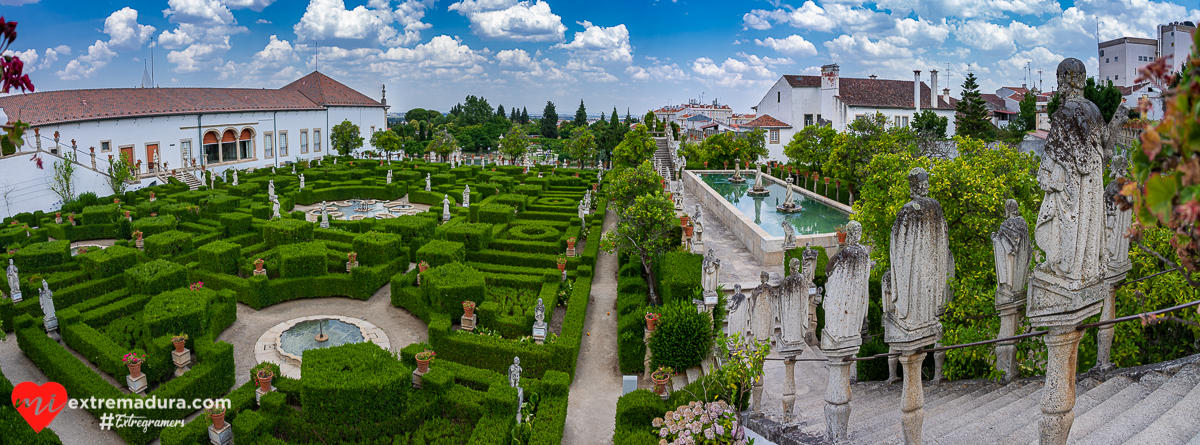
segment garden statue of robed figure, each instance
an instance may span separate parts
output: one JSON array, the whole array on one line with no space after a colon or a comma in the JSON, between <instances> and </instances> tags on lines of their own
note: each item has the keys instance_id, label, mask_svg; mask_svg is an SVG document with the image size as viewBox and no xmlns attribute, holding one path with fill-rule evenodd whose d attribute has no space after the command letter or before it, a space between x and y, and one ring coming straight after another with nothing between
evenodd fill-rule
<instances>
[{"instance_id":1,"label":"garden statue of robed figure","mask_svg":"<svg viewBox=\"0 0 1200 445\"><path fill-rule=\"evenodd\" d=\"M821 338L821 348L829 359L829 377L827 382L825 414L827 438L831 443L844 443L848 438L848 421L851 409L850 403L851 393L849 385L850 367L854 364L845 360L857 354L862 341L861 330L863 320L868 312L869 298L868 284L870 273L870 259L866 248L859 243L862 230L860 222L852 221L847 224L847 243L827 264L826 271L829 278L826 283L825 310L825 324ZM810 251L814 264L817 255L815 250L805 250L806 269Z\"/></svg>"},{"instance_id":2,"label":"garden statue of robed figure","mask_svg":"<svg viewBox=\"0 0 1200 445\"><path fill-rule=\"evenodd\" d=\"M709 249L703 259L702 268L702 286L704 298L713 297L717 297L717 290L719 283L719 272L721 265L721 260L716 258L714 249Z\"/></svg>"},{"instance_id":3,"label":"garden statue of robed figure","mask_svg":"<svg viewBox=\"0 0 1200 445\"><path fill-rule=\"evenodd\" d=\"M7 276L6 276L10 291L10 296L14 303L22 301L22 296L19 284L18 269L15 265L13 259L10 258L7 268Z\"/></svg>"}]
</instances>

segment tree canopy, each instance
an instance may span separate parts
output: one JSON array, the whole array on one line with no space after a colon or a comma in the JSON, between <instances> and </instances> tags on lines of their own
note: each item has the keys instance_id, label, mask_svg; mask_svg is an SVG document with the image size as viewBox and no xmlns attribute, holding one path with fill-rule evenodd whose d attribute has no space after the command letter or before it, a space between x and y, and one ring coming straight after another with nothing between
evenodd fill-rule
<instances>
[{"instance_id":1,"label":"tree canopy","mask_svg":"<svg viewBox=\"0 0 1200 445\"><path fill-rule=\"evenodd\" d=\"M347 119L333 127L330 137L330 141L331 145L336 152L344 156L348 155L356 149L362 147L364 139L360 134L359 127L351 122Z\"/></svg>"},{"instance_id":2,"label":"tree canopy","mask_svg":"<svg viewBox=\"0 0 1200 445\"><path fill-rule=\"evenodd\" d=\"M991 122L985 100L981 96L976 78L972 72L968 74L962 86L962 95L960 100L956 105L956 135L981 139L986 141L994 139L996 128Z\"/></svg>"},{"instance_id":3,"label":"tree canopy","mask_svg":"<svg viewBox=\"0 0 1200 445\"><path fill-rule=\"evenodd\" d=\"M587 125L587 115L583 100L581 100L580 105L575 114L573 124L581 127Z\"/></svg>"},{"instance_id":4,"label":"tree canopy","mask_svg":"<svg viewBox=\"0 0 1200 445\"><path fill-rule=\"evenodd\" d=\"M646 126L638 124L635 129L624 134L623 140L615 148L612 155L614 166L632 166L639 165L648 160L653 154L657 148L655 141L650 135Z\"/></svg>"},{"instance_id":5,"label":"tree canopy","mask_svg":"<svg viewBox=\"0 0 1200 445\"><path fill-rule=\"evenodd\" d=\"M585 161L592 159L595 152L596 138L585 126L575 133L568 146L568 152L571 158L578 160L581 169Z\"/></svg>"},{"instance_id":6,"label":"tree canopy","mask_svg":"<svg viewBox=\"0 0 1200 445\"><path fill-rule=\"evenodd\" d=\"M916 153L915 135L909 127L889 126L886 117L881 113L862 117L851 122L847 131L834 140L836 144L832 145L827 161L822 166L822 173L848 183L858 183L869 175L867 167L877 155L889 153Z\"/></svg>"},{"instance_id":7,"label":"tree canopy","mask_svg":"<svg viewBox=\"0 0 1200 445\"><path fill-rule=\"evenodd\" d=\"M757 133L742 135L731 132L720 133L707 138L701 144L704 155L703 161L708 161L713 168L727 164L731 165L738 160L743 163L743 169L746 162L756 162L759 158L767 156L768 152L763 144L762 129L756 129Z\"/></svg>"},{"instance_id":8,"label":"tree canopy","mask_svg":"<svg viewBox=\"0 0 1200 445\"><path fill-rule=\"evenodd\" d=\"M500 151L510 159L520 159L527 151L529 143L527 136L523 127L515 124L511 128L500 141Z\"/></svg>"},{"instance_id":9,"label":"tree canopy","mask_svg":"<svg viewBox=\"0 0 1200 445\"><path fill-rule=\"evenodd\" d=\"M557 139L559 135L558 132L558 123L559 117L555 109L554 103L548 100L544 109L540 123L540 133L543 138Z\"/></svg>"},{"instance_id":10,"label":"tree canopy","mask_svg":"<svg viewBox=\"0 0 1200 445\"><path fill-rule=\"evenodd\" d=\"M611 253L618 251L633 255L641 261L649 289L650 299L653 304L659 303L654 269L651 264L652 259L660 255L679 241L671 236L678 221L674 213L674 204L663 192L661 185L662 178L653 169L649 161L645 161L634 167L620 167L613 170L605 187L605 192L616 207L619 223L615 228L604 233L600 242L602 250Z\"/></svg>"},{"instance_id":11,"label":"tree canopy","mask_svg":"<svg viewBox=\"0 0 1200 445\"><path fill-rule=\"evenodd\" d=\"M912 129L920 137L930 139L945 139L947 134L948 118L943 116L939 116L931 110L926 109L916 115L912 121Z\"/></svg>"},{"instance_id":12,"label":"tree canopy","mask_svg":"<svg viewBox=\"0 0 1200 445\"><path fill-rule=\"evenodd\" d=\"M427 146L427 151L435 153L439 155L444 159L450 154L459 148L458 142L450 132L443 128L435 133L432 139Z\"/></svg>"},{"instance_id":13,"label":"tree canopy","mask_svg":"<svg viewBox=\"0 0 1200 445\"><path fill-rule=\"evenodd\" d=\"M390 162L392 154L401 150L403 144L403 140L396 132L390 131L378 131L371 135L370 142L376 149L386 153Z\"/></svg>"}]
</instances>

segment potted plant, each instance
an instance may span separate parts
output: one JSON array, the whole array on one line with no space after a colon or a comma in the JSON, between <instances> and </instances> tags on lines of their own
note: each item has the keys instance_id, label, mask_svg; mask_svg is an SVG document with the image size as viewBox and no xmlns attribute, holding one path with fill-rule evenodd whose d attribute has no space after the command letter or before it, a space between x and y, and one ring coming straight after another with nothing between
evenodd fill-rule
<instances>
[{"instance_id":1,"label":"potted plant","mask_svg":"<svg viewBox=\"0 0 1200 445\"><path fill-rule=\"evenodd\" d=\"M203 281L199 281L190 285L190 290L195 291L199 291L197 290L203 289Z\"/></svg>"},{"instance_id":2,"label":"potted plant","mask_svg":"<svg viewBox=\"0 0 1200 445\"><path fill-rule=\"evenodd\" d=\"M689 223L685 225L684 224L683 228L685 236L689 238L693 236L694 230L694 226Z\"/></svg>"},{"instance_id":3,"label":"potted plant","mask_svg":"<svg viewBox=\"0 0 1200 445\"><path fill-rule=\"evenodd\" d=\"M846 230L844 225L840 225L836 228L837 238L839 244L843 244L846 242L847 234Z\"/></svg>"},{"instance_id":4,"label":"potted plant","mask_svg":"<svg viewBox=\"0 0 1200 445\"><path fill-rule=\"evenodd\" d=\"M265 259L259 258L254 261L254 264L257 272L261 273L263 271L263 267L265 263Z\"/></svg>"},{"instance_id":5,"label":"potted plant","mask_svg":"<svg viewBox=\"0 0 1200 445\"><path fill-rule=\"evenodd\" d=\"M418 365L418 372L422 374L427 373L429 369L429 364L434 358L436 354L435 352L427 349L420 352L415 355L415 359Z\"/></svg>"},{"instance_id":6,"label":"potted plant","mask_svg":"<svg viewBox=\"0 0 1200 445\"><path fill-rule=\"evenodd\" d=\"M130 375L133 379L137 379L142 375L140 369L146 358L146 354L135 351L124 355L122 359L129 369Z\"/></svg>"},{"instance_id":7,"label":"potted plant","mask_svg":"<svg viewBox=\"0 0 1200 445\"><path fill-rule=\"evenodd\" d=\"M183 353L186 345L186 340L190 337L185 333L181 333L181 334L174 336L172 340L176 353Z\"/></svg>"},{"instance_id":8,"label":"potted plant","mask_svg":"<svg viewBox=\"0 0 1200 445\"><path fill-rule=\"evenodd\" d=\"M348 263L353 264L357 262L357 253L355 252L349 252L348 255Z\"/></svg>"},{"instance_id":9,"label":"potted plant","mask_svg":"<svg viewBox=\"0 0 1200 445\"><path fill-rule=\"evenodd\" d=\"M557 259L557 267L560 272L566 271L565 270L565 268L567 263L567 259L564 255L560 255Z\"/></svg>"},{"instance_id":10,"label":"potted plant","mask_svg":"<svg viewBox=\"0 0 1200 445\"><path fill-rule=\"evenodd\" d=\"M703 163L706 170L708 167L708 161L706 161Z\"/></svg>"},{"instance_id":11,"label":"potted plant","mask_svg":"<svg viewBox=\"0 0 1200 445\"><path fill-rule=\"evenodd\" d=\"M223 406L218 405L212 408L207 408L205 411L211 420L214 430L221 430L225 428L225 423L224 419L226 410Z\"/></svg>"},{"instance_id":12,"label":"potted plant","mask_svg":"<svg viewBox=\"0 0 1200 445\"><path fill-rule=\"evenodd\" d=\"M571 237L567 239L568 244L568 248L570 249L574 249L577 241L575 237Z\"/></svg>"},{"instance_id":13,"label":"potted plant","mask_svg":"<svg viewBox=\"0 0 1200 445\"><path fill-rule=\"evenodd\" d=\"M274 374L271 369L265 368L257 371L255 375L258 384L261 391L265 393L271 391L271 384Z\"/></svg>"},{"instance_id":14,"label":"potted plant","mask_svg":"<svg viewBox=\"0 0 1200 445\"><path fill-rule=\"evenodd\" d=\"M650 312L645 313L646 326L648 331L654 331L657 323L660 317L660 315L656 313Z\"/></svg>"},{"instance_id":15,"label":"potted plant","mask_svg":"<svg viewBox=\"0 0 1200 445\"><path fill-rule=\"evenodd\" d=\"M679 217L681 223L682 224L680 225L685 227L689 225L690 220L690 216L686 214L684 214Z\"/></svg>"},{"instance_id":16,"label":"potted plant","mask_svg":"<svg viewBox=\"0 0 1200 445\"><path fill-rule=\"evenodd\" d=\"M670 379L673 373L673 369L669 367L660 366L657 370L651 373L651 378L654 382L655 386L655 393L659 395L665 395L666 391L666 384Z\"/></svg>"},{"instance_id":17,"label":"potted plant","mask_svg":"<svg viewBox=\"0 0 1200 445\"><path fill-rule=\"evenodd\" d=\"M429 268L429 264L425 261L420 261L418 264L419 272L423 273L424 272Z\"/></svg>"},{"instance_id":18,"label":"potted plant","mask_svg":"<svg viewBox=\"0 0 1200 445\"><path fill-rule=\"evenodd\" d=\"M472 301L468 300L462 302L463 307L465 315L465 317L469 318L473 317L474 310L477 305Z\"/></svg>"},{"instance_id":19,"label":"potted plant","mask_svg":"<svg viewBox=\"0 0 1200 445\"><path fill-rule=\"evenodd\" d=\"M143 239L143 232L141 231L134 231L132 234L134 239L138 241L142 241Z\"/></svg>"},{"instance_id":20,"label":"potted plant","mask_svg":"<svg viewBox=\"0 0 1200 445\"><path fill-rule=\"evenodd\" d=\"M114 198L113 202L115 203L113 204L120 204L120 199L118 198Z\"/></svg>"}]
</instances>

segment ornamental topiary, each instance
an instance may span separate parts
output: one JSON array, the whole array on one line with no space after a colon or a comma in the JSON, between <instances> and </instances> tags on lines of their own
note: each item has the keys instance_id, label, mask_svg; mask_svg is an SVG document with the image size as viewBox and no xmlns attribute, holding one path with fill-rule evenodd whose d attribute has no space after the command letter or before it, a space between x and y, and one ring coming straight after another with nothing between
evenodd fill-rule
<instances>
[{"instance_id":1,"label":"ornamental topiary","mask_svg":"<svg viewBox=\"0 0 1200 445\"><path fill-rule=\"evenodd\" d=\"M227 241L219 240L204 245L199 248L199 267L219 273L235 275L237 274L238 263L241 257L241 246Z\"/></svg>"},{"instance_id":2,"label":"ornamental topiary","mask_svg":"<svg viewBox=\"0 0 1200 445\"><path fill-rule=\"evenodd\" d=\"M32 244L20 249L12 258L15 264L23 273L39 271L55 266L66 264L71 258L70 241L63 240L38 243ZM3 267L8 267L5 263Z\"/></svg>"},{"instance_id":3,"label":"ornamental topiary","mask_svg":"<svg viewBox=\"0 0 1200 445\"><path fill-rule=\"evenodd\" d=\"M147 303L143 312L142 321L151 338L155 338L168 335L174 336L183 333L196 338L203 335L210 317L209 312L210 300L216 297L216 292L210 289L200 289L195 291L188 289L179 289L162 293L154 297Z\"/></svg>"},{"instance_id":4,"label":"ornamental topiary","mask_svg":"<svg viewBox=\"0 0 1200 445\"><path fill-rule=\"evenodd\" d=\"M132 231L141 231L145 237L176 229L177 220L174 216L166 215L161 216L137 218L131 224Z\"/></svg>"},{"instance_id":5,"label":"ornamental topiary","mask_svg":"<svg viewBox=\"0 0 1200 445\"><path fill-rule=\"evenodd\" d=\"M466 250L474 252L487 249L492 237L492 233L493 225L485 223L460 223L438 227L438 231L442 237L448 240L462 243Z\"/></svg>"},{"instance_id":6,"label":"ornamental topiary","mask_svg":"<svg viewBox=\"0 0 1200 445\"><path fill-rule=\"evenodd\" d=\"M308 242L313 240L313 230L314 224L304 221L293 219L280 219L268 221L263 227L263 234L264 240L269 247L272 248L287 244L291 244Z\"/></svg>"},{"instance_id":7,"label":"ornamental topiary","mask_svg":"<svg viewBox=\"0 0 1200 445\"><path fill-rule=\"evenodd\" d=\"M144 238L145 253L152 258L167 258L192 252L194 249L194 242L191 234L179 231L172 230Z\"/></svg>"},{"instance_id":8,"label":"ornamental topiary","mask_svg":"<svg viewBox=\"0 0 1200 445\"><path fill-rule=\"evenodd\" d=\"M430 266L435 267L451 263L464 261L465 257L465 247L463 243L451 241L439 240L433 240L418 249L417 256L419 260L427 262Z\"/></svg>"},{"instance_id":9,"label":"ornamental topiary","mask_svg":"<svg viewBox=\"0 0 1200 445\"><path fill-rule=\"evenodd\" d=\"M183 265L160 259L137 265L125 271L126 284L130 294L156 295L165 291L187 286L187 270Z\"/></svg>"},{"instance_id":10,"label":"ornamental topiary","mask_svg":"<svg viewBox=\"0 0 1200 445\"><path fill-rule=\"evenodd\" d=\"M250 232L252 217L249 213L231 212L221 214L219 220L225 232L226 236L235 236Z\"/></svg>"},{"instance_id":11,"label":"ornamental topiary","mask_svg":"<svg viewBox=\"0 0 1200 445\"><path fill-rule=\"evenodd\" d=\"M400 416L404 413L411 383L411 368L407 368L390 353L371 342L364 342L305 351L301 367L302 374L300 399L302 415L306 420L323 425L355 425L378 422Z\"/></svg>"},{"instance_id":12,"label":"ornamental topiary","mask_svg":"<svg viewBox=\"0 0 1200 445\"><path fill-rule=\"evenodd\" d=\"M421 284L420 289L424 298L430 305L436 311L448 314L455 320L464 314L461 302L466 301L483 302L486 298L486 284L484 274L468 266L458 263L453 263L429 269L421 274Z\"/></svg>"},{"instance_id":13,"label":"ornamental topiary","mask_svg":"<svg viewBox=\"0 0 1200 445\"><path fill-rule=\"evenodd\" d=\"M353 244L354 251L358 253L358 260L361 264L369 266L379 266L391 261L397 257L406 256L407 250L403 244L401 235L371 231L354 238Z\"/></svg>"},{"instance_id":14,"label":"ornamental topiary","mask_svg":"<svg viewBox=\"0 0 1200 445\"><path fill-rule=\"evenodd\" d=\"M661 313L655 334L651 337L649 345L652 356L652 366L665 366L681 370L700 365L714 343L711 337L712 321L708 313L697 313L696 307L688 301L678 300L659 308Z\"/></svg>"},{"instance_id":15,"label":"ornamental topiary","mask_svg":"<svg viewBox=\"0 0 1200 445\"><path fill-rule=\"evenodd\" d=\"M505 237L509 239L527 241L556 241L562 236L562 232L558 229L552 226L545 224L532 223L530 224L515 224L510 226L506 233Z\"/></svg>"},{"instance_id":16,"label":"ornamental topiary","mask_svg":"<svg viewBox=\"0 0 1200 445\"><path fill-rule=\"evenodd\" d=\"M321 276L327 274L326 259L326 245L320 241L307 243L282 245L276 249L281 264L280 276L284 278L295 278Z\"/></svg>"},{"instance_id":17,"label":"ornamental topiary","mask_svg":"<svg viewBox=\"0 0 1200 445\"><path fill-rule=\"evenodd\" d=\"M113 246L102 250L90 252L86 255L82 255L78 257L83 269L91 279L102 279L122 274L126 270L137 264L137 250L132 248L120 246Z\"/></svg>"},{"instance_id":18,"label":"ornamental topiary","mask_svg":"<svg viewBox=\"0 0 1200 445\"><path fill-rule=\"evenodd\" d=\"M502 224L506 224L512 221L515 216L514 212L515 208L511 206L498 204L488 204L480 207L478 219L480 223Z\"/></svg>"}]
</instances>

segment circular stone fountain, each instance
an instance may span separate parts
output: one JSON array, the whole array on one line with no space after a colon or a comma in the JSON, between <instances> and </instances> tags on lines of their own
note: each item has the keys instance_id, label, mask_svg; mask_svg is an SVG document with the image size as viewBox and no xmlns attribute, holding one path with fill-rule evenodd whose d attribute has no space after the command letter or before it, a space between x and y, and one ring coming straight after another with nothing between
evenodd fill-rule
<instances>
[{"instance_id":1,"label":"circular stone fountain","mask_svg":"<svg viewBox=\"0 0 1200 445\"><path fill-rule=\"evenodd\" d=\"M255 348L256 363L271 362L280 365L281 373L291 378L300 378L300 371L303 353L307 350L370 341L385 349L390 349L390 341L380 328L364 320L351 317L328 315L319 315L293 319L274 326L260 337ZM323 334L327 337L318 342L318 336Z\"/></svg>"},{"instance_id":2,"label":"circular stone fountain","mask_svg":"<svg viewBox=\"0 0 1200 445\"><path fill-rule=\"evenodd\" d=\"M328 215L333 219L340 219L359 220L367 218L374 218L385 219L408 214L417 213L413 205L403 203L387 201L353 199L346 201L335 201L327 203ZM319 203L307 212L319 220L322 210Z\"/></svg>"}]
</instances>

